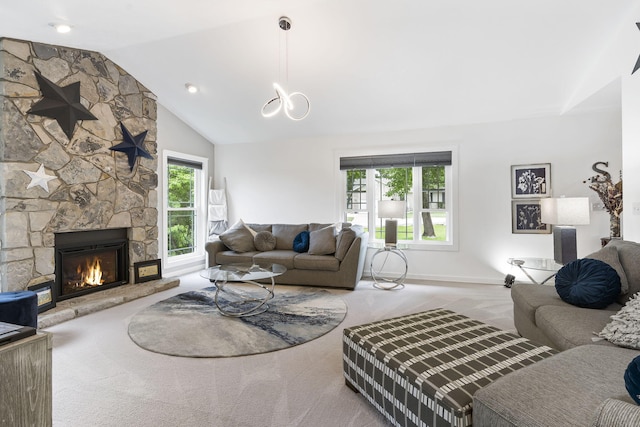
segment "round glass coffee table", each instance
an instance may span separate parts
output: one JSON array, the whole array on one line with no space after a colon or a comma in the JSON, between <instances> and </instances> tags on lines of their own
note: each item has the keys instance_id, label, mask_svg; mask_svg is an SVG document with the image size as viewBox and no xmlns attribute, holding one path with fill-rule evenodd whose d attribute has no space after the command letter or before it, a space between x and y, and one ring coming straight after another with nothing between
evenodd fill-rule
<instances>
[{"instance_id":1,"label":"round glass coffee table","mask_svg":"<svg viewBox=\"0 0 640 427\"><path fill-rule=\"evenodd\" d=\"M267 311L269 307L267 302L274 297L275 278L287 271L281 264L229 264L210 267L200 272L200 276L207 279L216 286L214 301L221 314L232 317L240 317L256 315ZM270 279L271 284L261 284L256 281Z\"/></svg>"}]
</instances>

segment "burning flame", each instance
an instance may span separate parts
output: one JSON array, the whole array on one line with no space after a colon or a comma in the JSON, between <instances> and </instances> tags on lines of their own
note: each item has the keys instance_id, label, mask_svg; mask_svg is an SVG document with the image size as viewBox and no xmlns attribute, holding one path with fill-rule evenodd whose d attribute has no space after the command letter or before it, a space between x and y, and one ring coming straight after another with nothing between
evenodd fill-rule
<instances>
[{"instance_id":1,"label":"burning flame","mask_svg":"<svg viewBox=\"0 0 640 427\"><path fill-rule=\"evenodd\" d=\"M86 268L83 272L80 266L77 267L77 273L82 276L82 280L86 285L90 285L95 286L100 285L105 282L102 279L102 272L99 258L94 258L90 261L87 259Z\"/></svg>"}]
</instances>

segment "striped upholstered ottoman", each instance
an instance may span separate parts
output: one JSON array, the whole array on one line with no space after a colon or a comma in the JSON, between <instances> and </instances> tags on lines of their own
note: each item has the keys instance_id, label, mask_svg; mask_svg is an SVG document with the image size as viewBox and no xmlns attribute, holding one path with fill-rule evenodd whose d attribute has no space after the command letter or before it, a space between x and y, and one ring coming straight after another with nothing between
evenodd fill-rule
<instances>
[{"instance_id":1,"label":"striped upholstered ottoman","mask_svg":"<svg viewBox=\"0 0 640 427\"><path fill-rule=\"evenodd\" d=\"M427 426L434 427L447 426L464 427L472 425L472 396L478 389L511 372L555 354L555 350L534 343L513 333L507 332L448 310L436 309L424 312L362 325L345 329L343 339L343 368L347 385L361 393L389 420L396 426Z\"/></svg>"}]
</instances>

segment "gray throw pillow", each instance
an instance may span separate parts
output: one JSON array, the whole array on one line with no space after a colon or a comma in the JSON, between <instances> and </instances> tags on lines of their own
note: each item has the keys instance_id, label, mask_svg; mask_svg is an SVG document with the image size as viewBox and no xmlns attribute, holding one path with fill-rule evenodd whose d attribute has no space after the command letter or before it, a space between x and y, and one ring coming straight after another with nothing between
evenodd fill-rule
<instances>
[{"instance_id":1,"label":"gray throw pillow","mask_svg":"<svg viewBox=\"0 0 640 427\"><path fill-rule=\"evenodd\" d=\"M608 245L603 248L585 257L586 258L594 259L602 261L611 266L618 274L620 278L621 286L621 294L623 295L628 293L629 289L629 285L627 277L619 259L617 247Z\"/></svg>"},{"instance_id":2,"label":"gray throw pillow","mask_svg":"<svg viewBox=\"0 0 640 427\"><path fill-rule=\"evenodd\" d=\"M355 231L350 228L343 228L339 233L336 239L336 249L335 256L339 261L343 260L356 237Z\"/></svg>"},{"instance_id":3,"label":"gray throw pillow","mask_svg":"<svg viewBox=\"0 0 640 427\"><path fill-rule=\"evenodd\" d=\"M309 249L308 253L314 255L328 255L336 252L336 246L335 227L331 226L322 229L310 232L309 241Z\"/></svg>"},{"instance_id":4,"label":"gray throw pillow","mask_svg":"<svg viewBox=\"0 0 640 427\"><path fill-rule=\"evenodd\" d=\"M254 242L255 248L259 251L270 251L276 248L276 239L271 232L267 231L261 231L256 234L254 238Z\"/></svg>"},{"instance_id":5,"label":"gray throw pillow","mask_svg":"<svg viewBox=\"0 0 640 427\"><path fill-rule=\"evenodd\" d=\"M223 244L235 252L248 252L255 251L254 241L254 237L241 219L221 234L219 237Z\"/></svg>"},{"instance_id":6,"label":"gray throw pillow","mask_svg":"<svg viewBox=\"0 0 640 427\"><path fill-rule=\"evenodd\" d=\"M640 298L639 294L635 294L619 312L610 317L611 320L597 336L604 338L608 341L616 345L627 348L640 349Z\"/></svg>"}]
</instances>

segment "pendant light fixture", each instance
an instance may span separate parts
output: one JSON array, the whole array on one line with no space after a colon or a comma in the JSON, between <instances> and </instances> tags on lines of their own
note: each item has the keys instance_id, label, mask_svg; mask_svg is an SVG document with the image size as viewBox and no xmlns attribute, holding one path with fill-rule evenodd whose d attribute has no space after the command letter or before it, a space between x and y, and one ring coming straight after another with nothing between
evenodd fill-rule
<instances>
[{"instance_id":1,"label":"pendant light fixture","mask_svg":"<svg viewBox=\"0 0 640 427\"><path fill-rule=\"evenodd\" d=\"M310 111L310 102L306 95L300 92L287 93L284 87L276 82L272 84L277 95L265 103L261 110L263 117L272 117L278 114L282 110L289 119L296 121L302 120L307 117ZM291 28L291 20L284 16L279 18L278 25L285 35L285 84L288 83L288 32ZM279 52L279 75L281 68L281 52ZM282 80L280 74L278 79Z\"/></svg>"}]
</instances>

